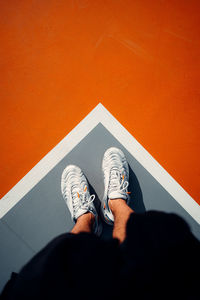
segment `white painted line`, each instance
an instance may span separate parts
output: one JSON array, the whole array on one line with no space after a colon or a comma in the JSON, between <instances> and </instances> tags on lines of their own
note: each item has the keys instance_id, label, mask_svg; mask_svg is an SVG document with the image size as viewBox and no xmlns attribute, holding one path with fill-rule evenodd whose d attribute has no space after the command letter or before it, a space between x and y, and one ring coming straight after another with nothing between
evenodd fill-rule
<instances>
[{"instance_id":1,"label":"white painted line","mask_svg":"<svg viewBox=\"0 0 200 300\"><path fill-rule=\"evenodd\" d=\"M8 192L0 201L0 219L15 205L52 169L86 136L99 122L97 116L97 112L99 108L99 104L60 142L42 159Z\"/></svg>"},{"instance_id":2,"label":"white painted line","mask_svg":"<svg viewBox=\"0 0 200 300\"><path fill-rule=\"evenodd\" d=\"M183 189L165 169L148 153L142 145L138 143L136 139L112 116L108 110L101 106L101 122L106 129L118 140L143 167L162 185L165 189L185 210L200 224L200 207L196 201Z\"/></svg>"},{"instance_id":3,"label":"white painted line","mask_svg":"<svg viewBox=\"0 0 200 300\"><path fill-rule=\"evenodd\" d=\"M200 207L192 198L167 172L137 141L111 114L102 104L98 104L63 140L56 146L25 176L0 200L0 219L21 199L53 168L89 133L92 129L100 123L127 149L130 153L169 193L200 225Z\"/></svg>"}]
</instances>

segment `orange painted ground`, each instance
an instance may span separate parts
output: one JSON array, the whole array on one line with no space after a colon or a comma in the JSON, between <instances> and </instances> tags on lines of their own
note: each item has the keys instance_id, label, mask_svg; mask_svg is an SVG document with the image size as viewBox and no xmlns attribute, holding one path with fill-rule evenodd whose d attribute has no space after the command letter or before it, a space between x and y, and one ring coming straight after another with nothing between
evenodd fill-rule
<instances>
[{"instance_id":1,"label":"orange painted ground","mask_svg":"<svg viewBox=\"0 0 200 300\"><path fill-rule=\"evenodd\" d=\"M105 106L154 157L184 188L199 204L200 202L199 182L200 178L199 166L200 138L199 134L200 124L199 112L200 106L200 2L192 0L166 1L134 0L67 0L22 0L1 0L0 5L0 30L1 44L0 55L1 71L0 75L1 123L1 153L0 192L2 197L11 188L100 102Z\"/></svg>"}]
</instances>

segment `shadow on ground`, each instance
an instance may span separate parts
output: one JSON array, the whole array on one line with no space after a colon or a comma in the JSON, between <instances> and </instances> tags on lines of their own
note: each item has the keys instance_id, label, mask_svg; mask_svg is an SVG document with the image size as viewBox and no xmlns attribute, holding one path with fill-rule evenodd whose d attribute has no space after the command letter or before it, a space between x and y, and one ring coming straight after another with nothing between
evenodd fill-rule
<instances>
[{"instance_id":1,"label":"shadow on ground","mask_svg":"<svg viewBox=\"0 0 200 300\"><path fill-rule=\"evenodd\" d=\"M129 192L131 192L129 206L137 213L142 213L146 211L144 204L143 199L142 191L138 180L135 174L129 165ZM95 195L95 199L94 203L100 216L100 220L102 224L103 228L101 236L102 239L108 239L112 238L112 234L113 226L107 224L102 218L100 212L100 204L101 206L100 200L92 186L91 186L89 182L90 193Z\"/></svg>"}]
</instances>

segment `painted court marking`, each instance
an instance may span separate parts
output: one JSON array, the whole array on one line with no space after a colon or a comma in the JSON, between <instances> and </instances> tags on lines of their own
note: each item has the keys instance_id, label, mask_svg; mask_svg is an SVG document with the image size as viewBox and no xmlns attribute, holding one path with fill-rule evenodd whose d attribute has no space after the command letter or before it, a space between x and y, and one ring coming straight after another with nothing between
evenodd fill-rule
<instances>
[{"instance_id":1,"label":"painted court marking","mask_svg":"<svg viewBox=\"0 0 200 300\"><path fill-rule=\"evenodd\" d=\"M36 165L0 200L0 219L16 204L52 169L88 134L92 129L100 123L127 149L130 153L168 192L200 225L200 207L198 204L173 178L144 148L112 115L100 102L64 139L59 143Z\"/></svg>"}]
</instances>

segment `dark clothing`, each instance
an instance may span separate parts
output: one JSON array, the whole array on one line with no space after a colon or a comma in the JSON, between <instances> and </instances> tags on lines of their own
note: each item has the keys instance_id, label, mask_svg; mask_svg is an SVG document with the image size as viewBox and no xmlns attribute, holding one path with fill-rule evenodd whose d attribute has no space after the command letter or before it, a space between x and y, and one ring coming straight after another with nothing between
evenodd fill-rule
<instances>
[{"instance_id":1,"label":"dark clothing","mask_svg":"<svg viewBox=\"0 0 200 300\"><path fill-rule=\"evenodd\" d=\"M28 263L23 268L19 274L14 276L7 284L2 295L2 299L85 299L114 299L118 298L125 299L199 299L199 275L200 265L199 261L200 249L200 243L192 234L187 224L179 217L173 214L152 211L142 214L132 214L127 225L127 239L120 245L117 239L104 240L92 234L84 233L76 235L70 233L61 235L53 240Z\"/></svg>"}]
</instances>

